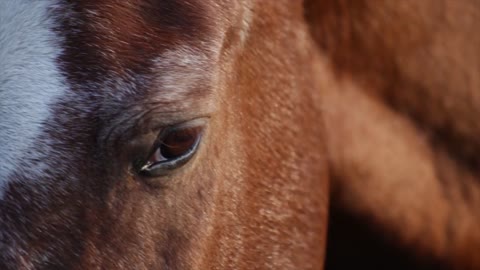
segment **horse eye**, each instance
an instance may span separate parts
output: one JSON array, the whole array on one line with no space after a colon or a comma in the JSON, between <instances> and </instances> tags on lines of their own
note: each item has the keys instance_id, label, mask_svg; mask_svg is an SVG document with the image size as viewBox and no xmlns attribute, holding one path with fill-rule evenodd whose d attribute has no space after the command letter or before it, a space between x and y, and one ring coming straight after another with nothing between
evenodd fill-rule
<instances>
[{"instance_id":1,"label":"horse eye","mask_svg":"<svg viewBox=\"0 0 480 270\"><path fill-rule=\"evenodd\" d=\"M166 175L173 170L187 163L193 156L197 149L203 133L204 125L204 121L199 121L200 119L176 126L170 127L161 132L154 145L154 146L145 162L141 162L139 173L144 176L153 177Z\"/></svg>"}]
</instances>

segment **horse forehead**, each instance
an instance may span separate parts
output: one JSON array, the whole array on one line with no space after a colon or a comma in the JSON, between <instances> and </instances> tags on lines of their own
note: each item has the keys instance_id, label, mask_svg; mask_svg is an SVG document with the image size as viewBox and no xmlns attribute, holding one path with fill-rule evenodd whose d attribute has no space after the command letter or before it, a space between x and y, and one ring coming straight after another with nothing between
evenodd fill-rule
<instances>
[{"instance_id":1,"label":"horse forehead","mask_svg":"<svg viewBox=\"0 0 480 270\"><path fill-rule=\"evenodd\" d=\"M49 14L51 7L56 5L54 0L37 1L19 0L0 1L0 139L0 156L2 160L0 164L0 196L2 196L8 177L15 169L16 165L21 164L22 156L34 143L35 138L41 133L42 126L49 117L51 105L66 92L66 86L60 72L57 67L56 60L61 53L60 43L61 39L53 30L56 26L54 21Z\"/></svg>"},{"instance_id":2,"label":"horse forehead","mask_svg":"<svg viewBox=\"0 0 480 270\"><path fill-rule=\"evenodd\" d=\"M212 1L198 0L127 0L123 1L111 0L86 0L78 1L68 0L66 2L71 12L72 16L64 18L65 22L61 30L66 33L66 45L67 51L63 60L71 65L66 65L67 72L79 81L83 81L89 77L88 71L93 70L102 72L111 71L121 76L130 73L148 72L152 65L150 61L165 51L176 47L180 44L186 44L190 46L201 47L203 42L212 40L217 18L213 15L218 8Z\"/></svg>"}]
</instances>

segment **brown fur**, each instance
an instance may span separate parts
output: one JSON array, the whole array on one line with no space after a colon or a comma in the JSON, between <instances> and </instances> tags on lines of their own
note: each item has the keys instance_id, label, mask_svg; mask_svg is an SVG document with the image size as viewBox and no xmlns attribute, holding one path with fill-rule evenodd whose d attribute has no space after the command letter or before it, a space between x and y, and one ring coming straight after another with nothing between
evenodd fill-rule
<instances>
[{"instance_id":1,"label":"brown fur","mask_svg":"<svg viewBox=\"0 0 480 270\"><path fill-rule=\"evenodd\" d=\"M329 149L334 180L332 187L333 205L358 217L375 228L378 234L388 236L391 242L419 256L432 257L457 269L476 269L480 267L478 252L480 248L479 214L480 200L480 126L478 119L480 104L480 39L477 33L480 25L480 5L475 1L444 1L307 1L306 10L312 33L322 56L318 60L318 71Z\"/></svg>"},{"instance_id":2,"label":"brown fur","mask_svg":"<svg viewBox=\"0 0 480 270\"><path fill-rule=\"evenodd\" d=\"M56 13L64 50L58 61L70 90L52 109L53 115L31 151L42 151L41 145L49 145L53 150L46 160L24 160L33 167L40 163L47 168L41 178L32 180L27 167L12 176L0 207L0 269L14 269L323 269L330 190L332 197L331 209L346 213L410 256L432 260L457 269L479 269L480 234L478 228L480 218L476 207L480 205L479 173L480 127L476 120L480 108L479 81L480 60L478 28L480 7L474 0L376 1L260 1L138 0L68 1ZM132 171L130 162L136 150L147 148L158 127L201 116L209 117L209 124L198 152L189 164L154 185ZM340 227L350 233L355 230L347 218ZM352 251L357 254L371 246L365 241ZM340 248L339 258L349 261L347 249ZM364 267L352 259L353 266Z\"/></svg>"},{"instance_id":3,"label":"brown fur","mask_svg":"<svg viewBox=\"0 0 480 270\"><path fill-rule=\"evenodd\" d=\"M254 7L250 2L235 6L230 12L219 8L203 15L218 20L220 27L216 29L220 36L226 34L218 63L208 63L204 71L215 70L218 81L212 97L217 109L211 116L208 133L201 152L188 168L173 177L164 189L153 189L129 177L111 183L102 210L92 205L91 222L86 247L78 266L84 268L128 268L134 265L138 268L185 269L296 269L298 265L305 264L305 269L318 269L322 266L326 216L327 188L326 169L322 152L322 143L316 140L322 133L320 126L303 133L302 131L318 114L318 107L309 98L313 74L312 68L308 65L311 49L305 51L303 45L308 42L306 35L295 35L293 31L306 27L302 22L301 5L285 3L285 7L266 3ZM251 22L249 38L239 47L242 16L245 8L251 8L255 19ZM198 105L185 110L201 109L203 96L192 95ZM160 42L164 46L175 48L177 42ZM301 48L291 51L292 37ZM271 40L267 42L262 38L267 32ZM116 59L122 59L123 55L120 48ZM100 44L98 48L108 48L108 45ZM281 26L278 17L285 17ZM169 105L165 103L162 110L167 110ZM127 15L120 18L136 19ZM151 46L153 41L149 41L144 46ZM293 104L303 104L300 109ZM195 39L188 42L196 45ZM197 69L184 72L199 72ZM304 67L298 70L291 67ZM285 52L279 57L279 51Z\"/></svg>"}]
</instances>

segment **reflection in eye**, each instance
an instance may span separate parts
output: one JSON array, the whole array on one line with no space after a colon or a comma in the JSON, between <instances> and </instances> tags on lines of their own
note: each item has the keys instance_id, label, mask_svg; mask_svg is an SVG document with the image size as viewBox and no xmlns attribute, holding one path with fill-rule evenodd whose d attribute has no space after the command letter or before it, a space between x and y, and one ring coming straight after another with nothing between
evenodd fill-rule
<instances>
[{"instance_id":1,"label":"reflection in eye","mask_svg":"<svg viewBox=\"0 0 480 270\"><path fill-rule=\"evenodd\" d=\"M200 141L203 133L205 121L202 119L197 119L179 125L170 127L162 131L156 141L149 157L140 167L139 172L142 175L152 177L165 175L177 168L187 163L197 150Z\"/></svg>"}]
</instances>

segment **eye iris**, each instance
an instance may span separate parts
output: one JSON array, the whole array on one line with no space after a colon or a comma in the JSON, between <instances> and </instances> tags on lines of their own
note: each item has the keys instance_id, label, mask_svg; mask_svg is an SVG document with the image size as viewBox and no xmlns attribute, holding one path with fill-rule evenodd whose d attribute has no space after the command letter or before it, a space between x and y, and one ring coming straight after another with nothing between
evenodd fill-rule
<instances>
[{"instance_id":1,"label":"eye iris","mask_svg":"<svg viewBox=\"0 0 480 270\"><path fill-rule=\"evenodd\" d=\"M190 127L177 130L173 130L164 136L159 147L160 152L163 157L167 159L174 159L182 156L186 154L189 150L193 148L199 137L201 132L201 127Z\"/></svg>"}]
</instances>

